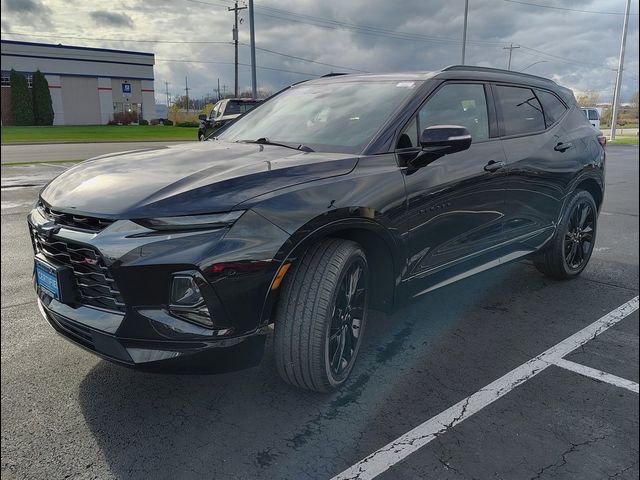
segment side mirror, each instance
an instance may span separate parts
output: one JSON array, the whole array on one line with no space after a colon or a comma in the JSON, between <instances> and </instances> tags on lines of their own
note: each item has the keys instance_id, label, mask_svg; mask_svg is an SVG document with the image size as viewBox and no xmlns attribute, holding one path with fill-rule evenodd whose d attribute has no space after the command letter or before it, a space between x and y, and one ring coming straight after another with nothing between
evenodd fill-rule
<instances>
[{"instance_id":1,"label":"side mirror","mask_svg":"<svg viewBox=\"0 0 640 480\"><path fill-rule=\"evenodd\" d=\"M436 153L442 155L446 155L466 150L469 148L472 142L472 138L469 132L465 127L449 125L436 125L424 129L420 137L420 144L423 150L430 153Z\"/></svg>"},{"instance_id":2,"label":"side mirror","mask_svg":"<svg viewBox=\"0 0 640 480\"><path fill-rule=\"evenodd\" d=\"M413 173L418 169L426 166L445 155L467 150L470 146L472 142L472 137L466 128L461 126L441 125L436 125L424 129L420 137L420 143L422 150L412 158L407 160L406 164L409 168L408 173Z\"/></svg>"},{"instance_id":3,"label":"side mirror","mask_svg":"<svg viewBox=\"0 0 640 480\"><path fill-rule=\"evenodd\" d=\"M198 117L199 120L202 121L206 121L207 117L207 115L205 114L199 114Z\"/></svg>"}]
</instances>

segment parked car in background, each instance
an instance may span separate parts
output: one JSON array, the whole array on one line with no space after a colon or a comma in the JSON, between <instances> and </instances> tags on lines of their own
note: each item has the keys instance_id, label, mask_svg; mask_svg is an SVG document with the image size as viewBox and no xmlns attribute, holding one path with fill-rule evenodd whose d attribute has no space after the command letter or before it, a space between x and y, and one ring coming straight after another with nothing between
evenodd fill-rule
<instances>
[{"instance_id":1,"label":"parked car in background","mask_svg":"<svg viewBox=\"0 0 640 480\"><path fill-rule=\"evenodd\" d=\"M540 272L556 279L572 279L582 272L592 255L604 192L605 149L603 136L587 122L571 91L547 79L522 73L470 66L455 66L434 72L332 76L290 86L241 117L210 140L98 157L70 168L44 187L27 219L35 253L34 277L40 311L57 332L79 345L110 360L135 367L200 358L199 353L226 352L249 344L261 358L270 324L274 324L274 353L277 370L285 381L300 387L325 393L346 383L362 344L369 308L390 312L401 303L493 267L530 256Z\"/></svg>"},{"instance_id":2,"label":"parked car in background","mask_svg":"<svg viewBox=\"0 0 640 480\"><path fill-rule=\"evenodd\" d=\"M208 117L204 115L199 115L200 124L198 132L198 140L202 141L206 138L214 131L243 114L250 110L262 101L255 99L233 98L231 99L224 99L217 102Z\"/></svg>"},{"instance_id":3,"label":"parked car in background","mask_svg":"<svg viewBox=\"0 0 640 480\"><path fill-rule=\"evenodd\" d=\"M593 107L583 107L582 110L589 122L592 126L599 130L600 128L600 123L601 113L600 109Z\"/></svg>"}]
</instances>

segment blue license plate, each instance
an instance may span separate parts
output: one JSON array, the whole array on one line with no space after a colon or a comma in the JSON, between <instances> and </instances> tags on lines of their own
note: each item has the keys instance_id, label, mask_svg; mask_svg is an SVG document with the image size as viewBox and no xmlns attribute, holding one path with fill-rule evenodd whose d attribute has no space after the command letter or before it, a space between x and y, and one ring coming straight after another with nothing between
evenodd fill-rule
<instances>
[{"instance_id":1,"label":"blue license plate","mask_svg":"<svg viewBox=\"0 0 640 480\"><path fill-rule=\"evenodd\" d=\"M55 299L60 300L60 292L57 273L55 268L40 262L36 259L35 266L36 285L47 294Z\"/></svg>"}]
</instances>

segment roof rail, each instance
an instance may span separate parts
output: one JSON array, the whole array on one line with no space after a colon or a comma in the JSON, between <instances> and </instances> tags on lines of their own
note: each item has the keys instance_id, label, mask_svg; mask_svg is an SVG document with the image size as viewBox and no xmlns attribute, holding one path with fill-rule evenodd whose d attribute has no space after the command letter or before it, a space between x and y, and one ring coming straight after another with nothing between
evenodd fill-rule
<instances>
[{"instance_id":1,"label":"roof rail","mask_svg":"<svg viewBox=\"0 0 640 480\"><path fill-rule=\"evenodd\" d=\"M330 72L330 73L323 75L319 78L323 78L337 76L348 75L348 73L336 72Z\"/></svg>"},{"instance_id":2,"label":"roof rail","mask_svg":"<svg viewBox=\"0 0 640 480\"><path fill-rule=\"evenodd\" d=\"M552 83L558 85L553 80L543 77L531 74L509 70L488 67L465 65L452 65L446 67L441 70L444 71L470 71L489 72L505 74L509 74L519 76L527 77Z\"/></svg>"}]
</instances>

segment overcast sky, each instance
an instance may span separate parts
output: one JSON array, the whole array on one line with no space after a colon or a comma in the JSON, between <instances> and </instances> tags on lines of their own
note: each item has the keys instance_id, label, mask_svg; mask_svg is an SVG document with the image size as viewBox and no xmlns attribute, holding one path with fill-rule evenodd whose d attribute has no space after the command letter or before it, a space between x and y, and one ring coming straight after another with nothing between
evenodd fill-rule
<instances>
[{"instance_id":1,"label":"overcast sky","mask_svg":"<svg viewBox=\"0 0 640 480\"><path fill-rule=\"evenodd\" d=\"M258 87L273 91L292 83L333 71L352 72L361 71L378 72L439 69L447 65L460 63L464 0L435 1L431 0L255 0ZM218 77L229 93L233 88L233 47L231 43L233 16L226 8L233 3L228 0L115 0L104 2L73 0L2 0L2 39L8 39L134 50L155 53L156 100L165 104L165 80L172 96L184 94L185 75L188 75L191 96L199 97L216 89ZM614 86L625 7L625 0L522 0L469 0L467 64L507 68L508 51L503 48L511 43L521 47L513 51L512 69L550 77L577 92L588 90L598 91L602 101L610 101ZM633 0L631 6L623 86L623 102L638 89L638 0ZM248 10L242 10L240 32L240 64L250 64ZM250 68L240 65L240 90L250 89ZM599 13L580 13L569 9L585 10ZM545 8L531 4L556 7Z\"/></svg>"}]
</instances>

